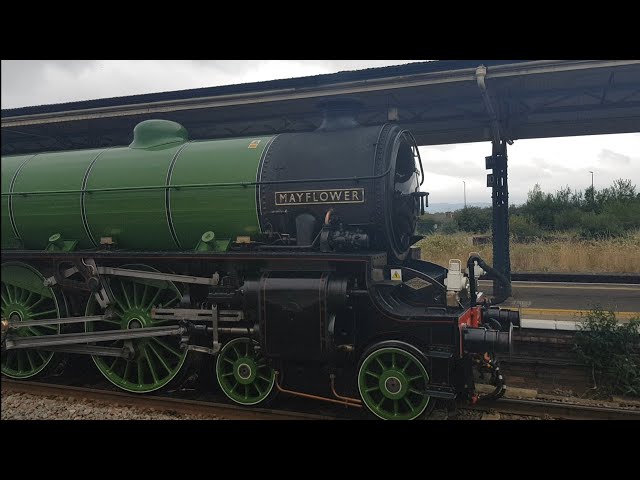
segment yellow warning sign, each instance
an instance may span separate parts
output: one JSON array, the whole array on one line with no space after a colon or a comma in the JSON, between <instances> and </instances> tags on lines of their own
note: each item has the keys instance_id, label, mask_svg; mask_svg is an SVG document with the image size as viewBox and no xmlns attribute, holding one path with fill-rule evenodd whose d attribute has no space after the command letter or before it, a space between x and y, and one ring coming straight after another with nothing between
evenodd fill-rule
<instances>
[{"instance_id":1,"label":"yellow warning sign","mask_svg":"<svg viewBox=\"0 0 640 480\"><path fill-rule=\"evenodd\" d=\"M400 269L391 269L391 280L396 281L402 281L402 270Z\"/></svg>"},{"instance_id":2,"label":"yellow warning sign","mask_svg":"<svg viewBox=\"0 0 640 480\"><path fill-rule=\"evenodd\" d=\"M248 146L249 149L253 149L257 148L260 142L260 140L252 140Z\"/></svg>"}]
</instances>

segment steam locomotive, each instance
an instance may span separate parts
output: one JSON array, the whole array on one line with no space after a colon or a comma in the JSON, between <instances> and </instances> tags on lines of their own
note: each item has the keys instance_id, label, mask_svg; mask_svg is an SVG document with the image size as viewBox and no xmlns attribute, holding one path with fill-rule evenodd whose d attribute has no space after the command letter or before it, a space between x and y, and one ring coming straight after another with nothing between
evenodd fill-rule
<instances>
[{"instance_id":1,"label":"steam locomotive","mask_svg":"<svg viewBox=\"0 0 640 480\"><path fill-rule=\"evenodd\" d=\"M427 415L437 399L476 398L472 371L476 367L490 371L497 390L490 397L501 396L505 387L494 356L511 348L511 329L519 324L518 313L493 306L502 299L487 299L476 292L477 278L483 272L508 286L508 280L475 255L464 263L453 258L447 268L420 259L415 225L429 198L419 189L425 174L413 134L395 124L362 127L344 110L328 108L322 126L313 132L189 142L186 128L169 120L146 120L136 126L129 147L57 152L2 157L1 213L2 375L23 380L43 374L66 353L90 355L99 371L114 385L129 392L148 393L180 383L194 359L213 355L216 381L226 397L241 405L261 405L278 392L363 408L381 419L415 419Z\"/></svg>"}]
</instances>

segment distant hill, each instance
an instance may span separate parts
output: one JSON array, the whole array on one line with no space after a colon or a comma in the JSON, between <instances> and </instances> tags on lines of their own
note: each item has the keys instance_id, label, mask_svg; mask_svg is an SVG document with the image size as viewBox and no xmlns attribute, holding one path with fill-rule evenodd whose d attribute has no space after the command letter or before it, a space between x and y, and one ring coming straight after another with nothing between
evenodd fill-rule
<instances>
[{"instance_id":1,"label":"distant hill","mask_svg":"<svg viewBox=\"0 0 640 480\"><path fill-rule=\"evenodd\" d=\"M464 208L464 203L434 203L429 205L429 206L426 210L427 213L439 213L458 210ZM491 202L478 202L476 203L467 203L467 207L491 207Z\"/></svg>"}]
</instances>

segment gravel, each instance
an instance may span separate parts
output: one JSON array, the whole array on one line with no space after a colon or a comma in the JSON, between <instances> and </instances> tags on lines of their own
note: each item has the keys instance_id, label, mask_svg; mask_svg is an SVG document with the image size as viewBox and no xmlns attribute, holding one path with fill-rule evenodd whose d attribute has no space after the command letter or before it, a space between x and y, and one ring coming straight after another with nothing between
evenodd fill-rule
<instances>
[{"instance_id":1,"label":"gravel","mask_svg":"<svg viewBox=\"0 0 640 480\"><path fill-rule=\"evenodd\" d=\"M2 392L0 420L212 420L225 419L221 417L184 414L171 411L162 411L126 406L103 402L64 396L45 397L22 393Z\"/></svg>"}]
</instances>

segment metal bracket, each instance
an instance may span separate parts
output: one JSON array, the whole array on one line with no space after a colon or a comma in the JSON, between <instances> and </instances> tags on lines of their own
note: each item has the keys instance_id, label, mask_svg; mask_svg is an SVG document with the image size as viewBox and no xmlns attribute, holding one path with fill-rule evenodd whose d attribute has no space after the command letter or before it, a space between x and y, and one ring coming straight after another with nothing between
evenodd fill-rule
<instances>
[{"instance_id":1,"label":"metal bracket","mask_svg":"<svg viewBox=\"0 0 640 480\"><path fill-rule=\"evenodd\" d=\"M218 329L219 315L217 304L212 304L212 316L213 338L213 354L217 354L220 350L219 335Z\"/></svg>"},{"instance_id":2,"label":"metal bracket","mask_svg":"<svg viewBox=\"0 0 640 480\"><path fill-rule=\"evenodd\" d=\"M213 310L197 309L175 309L153 308L151 311L151 318L159 320L190 321L196 322L205 321L210 321L214 315ZM244 320L244 312L239 310L218 310L217 313L219 320L227 322L229 321L236 322Z\"/></svg>"},{"instance_id":3,"label":"metal bracket","mask_svg":"<svg viewBox=\"0 0 640 480\"><path fill-rule=\"evenodd\" d=\"M61 274L62 279L64 279L68 278L79 271L77 267L74 266L62 272L62 276ZM49 287L57 284L58 282L56 279L55 275L50 277L49 277L44 280L43 284L45 287Z\"/></svg>"},{"instance_id":4,"label":"metal bracket","mask_svg":"<svg viewBox=\"0 0 640 480\"><path fill-rule=\"evenodd\" d=\"M189 345L186 350L193 351L213 355L214 355L218 352L206 347L195 345Z\"/></svg>"}]
</instances>

